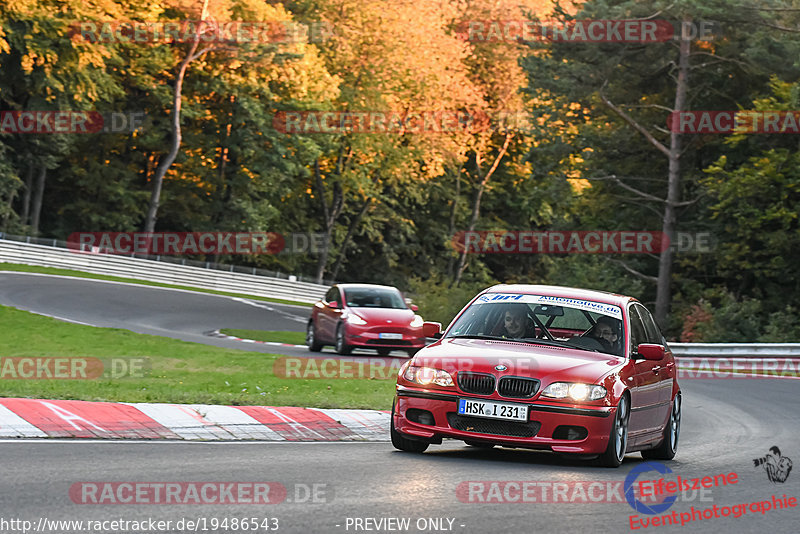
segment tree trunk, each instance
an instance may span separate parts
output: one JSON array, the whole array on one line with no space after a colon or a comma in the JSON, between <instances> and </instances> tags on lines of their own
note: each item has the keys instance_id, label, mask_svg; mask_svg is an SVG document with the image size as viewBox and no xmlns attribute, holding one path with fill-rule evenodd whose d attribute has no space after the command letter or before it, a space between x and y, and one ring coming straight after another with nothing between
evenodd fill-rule
<instances>
[{"instance_id":1,"label":"tree trunk","mask_svg":"<svg viewBox=\"0 0 800 534\"><path fill-rule=\"evenodd\" d=\"M487 181L484 179L479 182L476 188L473 200L472 212L469 224L467 230L467 235L473 232L478 220L482 195ZM467 262L466 264L467 252L466 247L460 253L454 276L453 282L450 287L457 286L460 282L463 273L466 268Z\"/></svg>"},{"instance_id":2,"label":"tree trunk","mask_svg":"<svg viewBox=\"0 0 800 534\"><path fill-rule=\"evenodd\" d=\"M473 202L472 212L467 232L473 232L480 216L480 204L483 193L491 177L496 170L501 160L504 156L507 150L513 134L507 133L503 145L486 175L482 178L477 186ZM461 252L456 270L455 276L451 286L459 284L463 273L466 267L466 262L467 252L466 248ZM481 157L476 157L476 167L480 177Z\"/></svg>"},{"instance_id":3,"label":"tree trunk","mask_svg":"<svg viewBox=\"0 0 800 534\"><path fill-rule=\"evenodd\" d=\"M315 277L315 283L322 284L326 265L331 245L332 231L332 226L330 227L326 227L324 235L324 239L321 244L322 246L322 250L320 250L320 254L317 265L317 271Z\"/></svg>"},{"instance_id":4,"label":"tree trunk","mask_svg":"<svg viewBox=\"0 0 800 534\"><path fill-rule=\"evenodd\" d=\"M26 226L29 222L31 202L31 195L33 187L33 176L34 166L32 163L28 166L25 183L25 191L23 197L23 201L21 223Z\"/></svg>"},{"instance_id":5,"label":"tree trunk","mask_svg":"<svg viewBox=\"0 0 800 534\"><path fill-rule=\"evenodd\" d=\"M219 169L218 177L221 190L221 201L218 215L218 221L222 222L225 212L225 207L232 197L232 192L226 180L225 174L230 152L229 145L232 128L233 112L233 107L235 103L235 95L231 95L229 98L230 107L226 121L223 138L220 143L220 156L218 165Z\"/></svg>"},{"instance_id":6,"label":"tree trunk","mask_svg":"<svg viewBox=\"0 0 800 534\"><path fill-rule=\"evenodd\" d=\"M670 136L668 183L668 189L662 224L662 231L668 240L670 247L660 253L655 314L655 319L662 329L667 327L667 320L671 296L671 276L673 257L673 247L677 217L676 207L680 201L681 155L681 134L673 129ZM678 71L674 111L678 113L685 110L688 87L690 43L681 33L679 52Z\"/></svg>"},{"instance_id":7,"label":"tree trunk","mask_svg":"<svg viewBox=\"0 0 800 534\"><path fill-rule=\"evenodd\" d=\"M455 235L455 222L457 213L458 203L461 192L461 167L459 166L456 178L456 190L451 205L448 229L448 234L450 237L452 245ZM449 256L447 270L448 276L454 279L455 277L454 269L455 263L455 256L451 254Z\"/></svg>"},{"instance_id":8,"label":"tree trunk","mask_svg":"<svg viewBox=\"0 0 800 534\"><path fill-rule=\"evenodd\" d=\"M38 175L34 199L31 226L32 224L32 234L36 237L39 233L40 218L44 189L45 189L46 175L47 170L46 167L42 166Z\"/></svg>"},{"instance_id":9,"label":"tree trunk","mask_svg":"<svg viewBox=\"0 0 800 534\"><path fill-rule=\"evenodd\" d=\"M182 99L182 87L186 72L190 63L205 53L208 49L196 53L200 40L199 29L194 36L189 50L180 65L176 79L173 97L172 130L172 139L170 150L157 167L153 180L153 188L144 227L144 232L153 232L155 227L164 177L177 156L181 143L181 128L180 124ZM208 0L204 0L203 11L200 20L205 20L206 16Z\"/></svg>"},{"instance_id":10,"label":"tree trunk","mask_svg":"<svg viewBox=\"0 0 800 534\"><path fill-rule=\"evenodd\" d=\"M323 213L323 224L325 232L325 236L318 260L317 269L315 280L318 285L322 283L326 265L330 250L332 233L335 222L342 210L343 206L343 194L341 184L338 180L334 182L333 189L333 195L330 207L325 198L325 190L318 159L315 162L314 174L315 176L315 183L321 206Z\"/></svg>"},{"instance_id":11,"label":"tree trunk","mask_svg":"<svg viewBox=\"0 0 800 534\"><path fill-rule=\"evenodd\" d=\"M372 199L368 198L364 203L361 209L351 222L348 228L348 230L342 242L336 262L331 272L331 279L335 280L343 262L346 248L352 236L371 203Z\"/></svg>"},{"instance_id":12,"label":"tree trunk","mask_svg":"<svg viewBox=\"0 0 800 534\"><path fill-rule=\"evenodd\" d=\"M13 203L15 199L17 194L17 190L15 190L10 192L6 211L3 217L2 228L2 232L7 232L10 216L13 211Z\"/></svg>"}]
</instances>

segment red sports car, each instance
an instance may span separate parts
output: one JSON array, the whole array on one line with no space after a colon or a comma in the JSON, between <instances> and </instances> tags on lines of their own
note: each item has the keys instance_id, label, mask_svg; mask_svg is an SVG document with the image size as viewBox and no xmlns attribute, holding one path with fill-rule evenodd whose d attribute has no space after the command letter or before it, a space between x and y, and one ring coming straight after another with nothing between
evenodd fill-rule
<instances>
[{"instance_id":1,"label":"red sports car","mask_svg":"<svg viewBox=\"0 0 800 534\"><path fill-rule=\"evenodd\" d=\"M440 331L441 323L425 323L421 317L415 313L418 308L414 305L408 306L399 290L390 286L359 284L339 284L331 287L322 300L314 304L307 327L306 343L310 351L319 351L325 345L334 345L338 354L348 354L356 347L377 349L379 355L388 355L392 349L405 350L411 357L427 343L426 331L432 334Z\"/></svg>"},{"instance_id":2,"label":"red sports car","mask_svg":"<svg viewBox=\"0 0 800 534\"><path fill-rule=\"evenodd\" d=\"M477 447L507 446L599 457L600 464L619 467L626 453L640 451L645 458L672 459L677 449L681 415L681 398L673 356L649 311L634 298L597 291L550 286L522 285L497 285L477 295L457 316L440 339L426 347L400 368L391 418L391 441L397 449L419 453L447 438L455 438Z\"/></svg>"}]
</instances>

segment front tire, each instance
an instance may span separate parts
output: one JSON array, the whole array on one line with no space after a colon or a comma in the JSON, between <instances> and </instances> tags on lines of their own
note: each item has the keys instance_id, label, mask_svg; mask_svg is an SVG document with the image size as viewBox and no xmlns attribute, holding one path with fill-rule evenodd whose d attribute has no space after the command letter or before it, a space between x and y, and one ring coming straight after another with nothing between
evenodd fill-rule
<instances>
[{"instance_id":1,"label":"front tire","mask_svg":"<svg viewBox=\"0 0 800 534\"><path fill-rule=\"evenodd\" d=\"M344 329L343 324L338 324L336 332L336 344L335 346L337 354L344 355L350 354L353 348L346 344Z\"/></svg>"},{"instance_id":2,"label":"front tire","mask_svg":"<svg viewBox=\"0 0 800 534\"><path fill-rule=\"evenodd\" d=\"M424 452L429 446L429 444L425 442L406 438L403 434L396 430L394 423L395 408L395 404L393 401L390 424L390 430L391 442L396 449L407 452L420 453Z\"/></svg>"},{"instance_id":3,"label":"front tire","mask_svg":"<svg viewBox=\"0 0 800 534\"><path fill-rule=\"evenodd\" d=\"M318 352L322 349L323 345L319 343L316 336L315 327L313 321L309 321L307 328L306 339L306 344L309 350L313 352Z\"/></svg>"},{"instance_id":4,"label":"front tire","mask_svg":"<svg viewBox=\"0 0 800 534\"><path fill-rule=\"evenodd\" d=\"M642 452L643 459L673 460L677 450L680 431L682 397L679 392L675 397L669 419L664 431L663 441L657 448L643 451Z\"/></svg>"},{"instance_id":5,"label":"front tire","mask_svg":"<svg viewBox=\"0 0 800 534\"><path fill-rule=\"evenodd\" d=\"M628 441L628 425L630 414L630 402L627 395L624 395L620 398L609 438L609 442L606 450L598 459L599 464L606 467L619 467L622 463L627 449Z\"/></svg>"}]
</instances>

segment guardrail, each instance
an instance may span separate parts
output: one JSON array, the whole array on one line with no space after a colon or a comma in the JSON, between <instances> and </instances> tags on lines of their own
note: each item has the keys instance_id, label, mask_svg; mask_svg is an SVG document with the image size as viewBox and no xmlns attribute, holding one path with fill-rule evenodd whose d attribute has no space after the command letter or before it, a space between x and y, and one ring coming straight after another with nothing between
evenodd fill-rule
<instances>
[{"instance_id":1,"label":"guardrail","mask_svg":"<svg viewBox=\"0 0 800 534\"><path fill-rule=\"evenodd\" d=\"M223 265L166 257L149 257L145 258L103 254L83 253L66 249L66 242L50 239L10 236L0 232L0 263L7 262L84 271L92 273L208 289L313 303L322 297L329 286L297 280L268 275L278 273L265 271L260 269L229 265ZM742 358L763 358L800 357L800 343L669 343L675 357ZM27 242L36 241L41 244Z\"/></svg>"},{"instance_id":2,"label":"guardrail","mask_svg":"<svg viewBox=\"0 0 800 534\"><path fill-rule=\"evenodd\" d=\"M669 343L670 348L676 357L736 358L763 358L800 357L800 343Z\"/></svg>"},{"instance_id":3,"label":"guardrail","mask_svg":"<svg viewBox=\"0 0 800 534\"><path fill-rule=\"evenodd\" d=\"M66 242L47 239L48 245L20 242L0 234L0 264L5 262L77 270L91 273L223 291L311 303L321 298L329 286L296 280L265 276L260 269L235 266L224 266L226 270L219 270L219 265L206 262L206 267L197 266L204 263L165 257L151 259L116 255L75 252L57 246L62 243L66 246Z\"/></svg>"}]
</instances>

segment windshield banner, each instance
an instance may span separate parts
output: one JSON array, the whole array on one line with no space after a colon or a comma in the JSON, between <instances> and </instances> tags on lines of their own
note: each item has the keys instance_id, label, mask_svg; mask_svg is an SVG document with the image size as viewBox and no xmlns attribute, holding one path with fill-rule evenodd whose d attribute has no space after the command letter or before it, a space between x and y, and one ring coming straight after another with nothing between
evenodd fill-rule
<instances>
[{"instance_id":1,"label":"windshield banner","mask_svg":"<svg viewBox=\"0 0 800 534\"><path fill-rule=\"evenodd\" d=\"M562 297L520 294L494 293L489 293L480 296L474 304L500 304L514 302L529 304L549 305L555 305L604 314L618 319L622 319L622 312L620 307L613 305L578 299Z\"/></svg>"}]
</instances>

